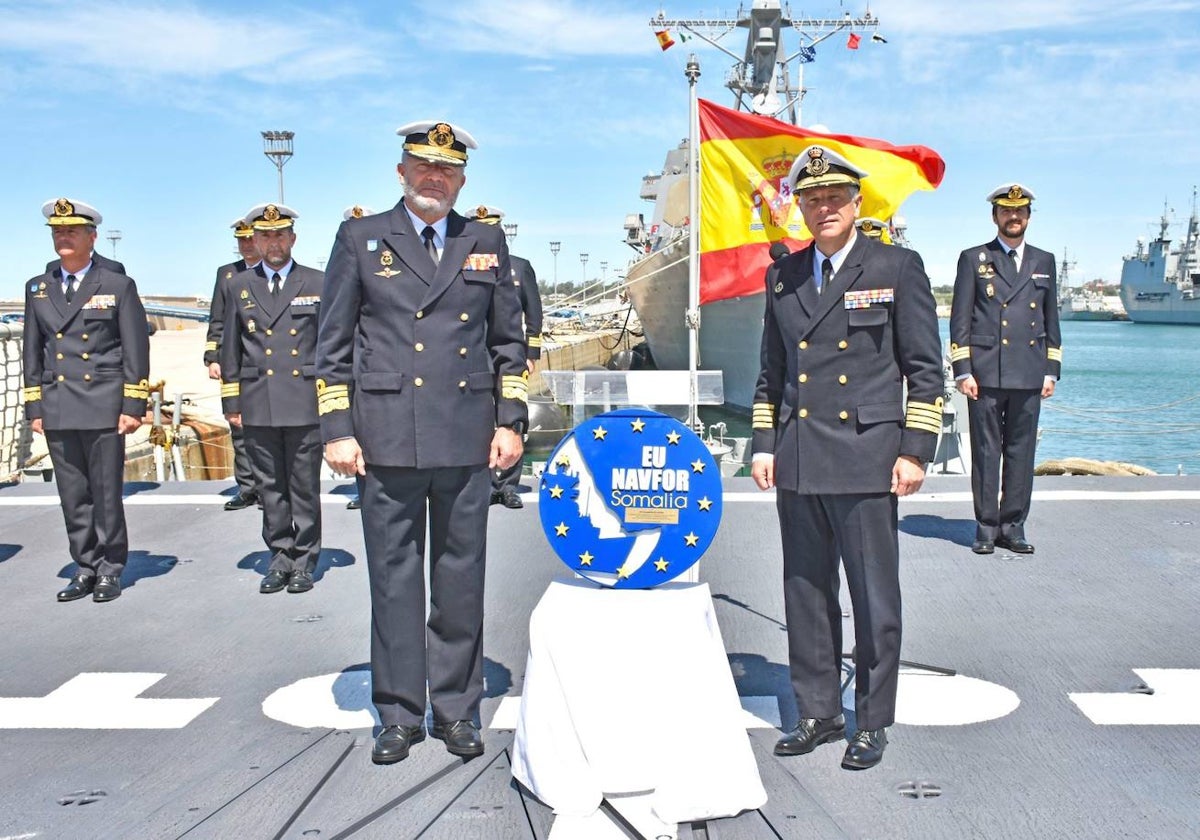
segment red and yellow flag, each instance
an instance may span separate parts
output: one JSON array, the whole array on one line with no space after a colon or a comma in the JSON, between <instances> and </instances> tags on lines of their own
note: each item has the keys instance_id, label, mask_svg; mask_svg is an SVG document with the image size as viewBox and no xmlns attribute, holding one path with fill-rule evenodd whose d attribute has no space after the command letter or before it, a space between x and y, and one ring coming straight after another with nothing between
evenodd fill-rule
<instances>
[{"instance_id":1,"label":"red and yellow flag","mask_svg":"<svg viewBox=\"0 0 1200 840\"><path fill-rule=\"evenodd\" d=\"M668 30L655 31L656 37L660 46L661 50L665 51L676 43L672 38Z\"/></svg>"},{"instance_id":2,"label":"red and yellow flag","mask_svg":"<svg viewBox=\"0 0 1200 840\"><path fill-rule=\"evenodd\" d=\"M863 197L861 215L889 220L914 190L934 190L942 180L946 164L936 152L924 146L895 146L881 140L838 134L826 134L792 126L771 118L740 112L700 99L700 300L704 303L763 292L763 275L770 262L769 244L783 240L793 251L811 238L791 194L786 177L797 154L814 141L826 145L868 173L860 186Z\"/></svg>"}]
</instances>

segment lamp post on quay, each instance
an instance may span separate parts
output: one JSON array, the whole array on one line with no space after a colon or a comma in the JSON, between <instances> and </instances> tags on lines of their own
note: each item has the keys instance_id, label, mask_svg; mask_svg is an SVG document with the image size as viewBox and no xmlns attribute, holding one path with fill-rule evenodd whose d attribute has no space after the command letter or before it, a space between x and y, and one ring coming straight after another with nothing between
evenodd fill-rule
<instances>
[{"instance_id":1,"label":"lamp post on quay","mask_svg":"<svg viewBox=\"0 0 1200 840\"><path fill-rule=\"evenodd\" d=\"M122 231L115 229L110 229L106 235L106 237L112 244L112 249L113 259L115 260L117 256L117 242L122 239Z\"/></svg>"},{"instance_id":2,"label":"lamp post on quay","mask_svg":"<svg viewBox=\"0 0 1200 840\"><path fill-rule=\"evenodd\" d=\"M587 287L586 265L588 261L589 257L588 253L580 253L580 259L583 269L583 288Z\"/></svg>"},{"instance_id":3,"label":"lamp post on quay","mask_svg":"<svg viewBox=\"0 0 1200 840\"><path fill-rule=\"evenodd\" d=\"M554 294L557 299L558 293L557 258L562 243L558 241L552 241L549 243L554 262L554 272L553 276Z\"/></svg>"},{"instance_id":4,"label":"lamp post on quay","mask_svg":"<svg viewBox=\"0 0 1200 840\"><path fill-rule=\"evenodd\" d=\"M517 235L518 225L517 223L506 223L502 225L507 241L509 248L511 248L513 241Z\"/></svg>"},{"instance_id":5,"label":"lamp post on quay","mask_svg":"<svg viewBox=\"0 0 1200 840\"><path fill-rule=\"evenodd\" d=\"M273 162L277 169L278 175L279 203L284 204L284 192L283 167L293 155L293 145L294 131L262 131L261 133L264 143L264 154Z\"/></svg>"}]
</instances>

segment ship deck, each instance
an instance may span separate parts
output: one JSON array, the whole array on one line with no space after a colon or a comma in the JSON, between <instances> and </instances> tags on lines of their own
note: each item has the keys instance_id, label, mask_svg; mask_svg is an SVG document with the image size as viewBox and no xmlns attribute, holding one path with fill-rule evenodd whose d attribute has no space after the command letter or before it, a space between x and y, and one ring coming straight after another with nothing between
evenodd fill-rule
<instances>
[{"instance_id":1,"label":"ship deck","mask_svg":"<svg viewBox=\"0 0 1200 840\"><path fill-rule=\"evenodd\" d=\"M493 508L489 536L484 718L487 753L475 761L454 760L437 741L425 741L401 764L377 768L368 760L373 730L365 724L369 605L359 514L343 508L349 484L325 485L325 549L311 594L260 596L256 589L267 560L255 511L224 512L226 482L127 485L132 550L122 598L111 604L55 603L54 594L72 571L53 484L28 483L0 490L0 587L4 643L0 650L0 838L563 838L551 811L517 786L508 768L513 704L522 691L530 612L548 583L566 572L542 538L534 494L522 511ZM770 801L758 811L678 827L682 838L1079 838L1200 836L1200 624L1200 478L1038 477L1028 535L1038 548L1034 556L970 554L973 524L967 479L936 476L900 506L906 661L899 714L883 764L863 773L840 770L840 747L831 744L803 758L777 758L770 752L778 730L765 724L748 730ZM796 715L787 676L778 533L772 496L755 491L748 479L728 479L723 525L701 565L701 579L710 584L736 684L745 705L770 724L790 727ZM615 816L608 823L611 836L638 836Z\"/></svg>"}]
</instances>

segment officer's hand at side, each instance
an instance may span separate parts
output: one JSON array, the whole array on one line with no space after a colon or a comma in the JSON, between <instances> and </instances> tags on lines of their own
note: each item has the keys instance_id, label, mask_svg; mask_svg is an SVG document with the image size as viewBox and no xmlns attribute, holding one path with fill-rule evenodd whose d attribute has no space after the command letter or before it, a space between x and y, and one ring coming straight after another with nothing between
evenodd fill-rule
<instances>
[{"instance_id":1,"label":"officer's hand at side","mask_svg":"<svg viewBox=\"0 0 1200 840\"><path fill-rule=\"evenodd\" d=\"M30 428L33 433L43 434L43 422L42 418L35 418L30 421Z\"/></svg>"},{"instance_id":2,"label":"officer's hand at side","mask_svg":"<svg viewBox=\"0 0 1200 840\"><path fill-rule=\"evenodd\" d=\"M515 464L523 456L523 444L521 436L509 427L498 427L495 431L491 445L489 464L489 469L507 469Z\"/></svg>"},{"instance_id":3,"label":"officer's hand at side","mask_svg":"<svg viewBox=\"0 0 1200 840\"><path fill-rule=\"evenodd\" d=\"M209 378L215 380L219 380L221 376L220 363L214 362L207 365L207 369Z\"/></svg>"},{"instance_id":4,"label":"officer's hand at side","mask_svg":"<svg viewBox=\"0 0 1200 840\"><path fill-rule=\"evenodd\" d=\"M138 429L142 424L142 419L131 415L121 414L118 419L118 423L117 430L119 434L128 434Z\"/></svg>"},{"instance_id":5,"label":"officer's hand at side","mask_svg":"<svg viewBox=\"0 0 1200 840\"><path fill-rule=\"evenodd\" d=\"M336 473L347 476L365 475L365 462L362 456L362 451L354 436L329 442L325 446L325 460Z\"/></svg>"},{"instance_id":6,"label":"officer's hand at side","mask_svg":"<svg viewBox=\"0 0 1200 840\"><path fill-rule=\"evenodd\" d=\"M925 466L914 457L902 455L897 460L893 468L891 488L891 492L898 496L910 495L920 489L925 476Z\"/></svg>"},{"instance_id":7,"label":"officer's hand at side","mask_svg":"<svg viewBox=\"0 0 1200 840\"><path fill-rule=\"evenodd\" d=\"M1054 394L1055 390L1056 382L1054 378L1047 375L1044 379L1044 383L1041 392L1041 398L1049 398Z\"/></svg>"},{"instance_id":8,"label":"officer's hand at side","mask_svg":"<svg viewBox=\"0 0 1200 840\"><path fill-rule=\"evenodd\" d=\"M225 416L231 426L240 427L242 426L241 413L227 413Z\"/></svg>"},{"instance_id":9,"label":"officer's hand at side","mask_svg":"<svg viewBox=\"0 0 1200 840\"><path fill-rule=\"evenodd\" d=\"M765 456L757 456L752 460L751 471L751 476L760 490L770 490L774 485L774 460L772 455Z\"/></svg>"},{"instance_id":10,"label":"officer's hand at side","mask_svg":"<svg viewBox=\"0 0 1200 840\"><path fill-rule=\"evenodd\" d=\"M978 386L976 380L973 375L968 375L967 377L956 382L956 386L959 392L971 399L978 399Z\"/></svg>"}]
</instances>

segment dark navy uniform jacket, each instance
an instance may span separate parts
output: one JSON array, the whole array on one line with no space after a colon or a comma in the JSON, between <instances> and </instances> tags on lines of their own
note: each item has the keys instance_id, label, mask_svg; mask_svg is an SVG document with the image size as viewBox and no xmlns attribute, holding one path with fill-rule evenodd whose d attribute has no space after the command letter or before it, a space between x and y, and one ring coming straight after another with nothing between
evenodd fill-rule
<instances>
[{"instance_id":1,"label":"dark navy uniform jacket","mask_svg":"<svg viewBox=\"0 0 1200 840\"><path fill-rule=\"evenodd\" d=\"M944 386L935 302L918 253L859 235L828 287L818 296L813 279L813 245L774 262L766 273L766 304L760 373L753 408L753 451L775 454L774 480L779 488L807 494L888 493L892 470L898 455L910 455L924 462L932 460L941 423ZM904 404L903 382L908 381L907 411Z\"/></svg>"},{"instance_id":2,"label":"dark navy uniform jacket","mask_svg":"<svg viewBox=\"0 0 1200 840\"><path fill-rule=\"evenodd\" d=\"M518 288L524 315L526 338L526 350L527 358L536 360L541 358L541 337L543 321L543 310L535 271L527 259L513 255L509 255L514 283Z\"/></svg>"},{"instance_id":3,"label":"dark navy uniform jacket","mask_svg":"<svg viewBox=\"0 0 1200 840\"><path fill-rule=\"evenodd\" d=\"M222 405L225 414L241 412L243 425L277 427L318 425L314 364L317 339L317 327L324 277L321 271L294 263L277 298L270 293L264 266L261 262L255 269L241 272L227 281L225 324L220 352Z\"/></svg>"},{"instance_id":4,"label":"dark navy uniform jacket","mask_svg":"<svg viewBox=\"0 0 1200 840\"><path fill-rule=\"evenodd\" d=\"M226 295L229 282L238 274L248 269L245 260L241 259L235 262L218 267L210 305L210 316L207 331L203 360L206 365L221 361L219 357L227 305Z\"/></svg>"},{"instance_id":5,"label":"dark navy uniform jacket","mask_svg":"<svg viewBox=\"0 0 1200 840\"><path fill-rule=\"evenodd\" d=\"M1055 258L1052 254L1025 243L1020 272L995 239L988 243L962 251L958 263L950 320L951 358L954 375L973 374L979 386L1010 389L1042 389L1046 375L1058 378L1061 374L1062 346L1057 299Z\"/></svg>"},{"instance_id":6,"label":"dark navy uniform jacket","mask_svg":"<svg viewBox=\"0 0 1200 840\"><path fill-rule=\"evenodd\" d=\"M26 283L23 357L26 418L42 419L45 430L116 429L120 414L143 418L148 397L149 341L146 314L132 278L102 267L93 257L93 264L77 287L71 303L66 302L61 271L36 276Z\"/></svg>"},{"instance_id":7,"label":"dark navy uniform jacket","mask_svg":"<svg viewBox=\"0 0 1200 840\"><path fill-rule=\"evenodd\" d=\"M402 202L388 212L343 222L327 263L318 354L318 391L323 441L356 437L368 465L433 468L486 464L496 426L527 421L527 375L520 298L513 281L503 229L449 213L445 246L436 269Z\"/></svg>"}]
</instances>

